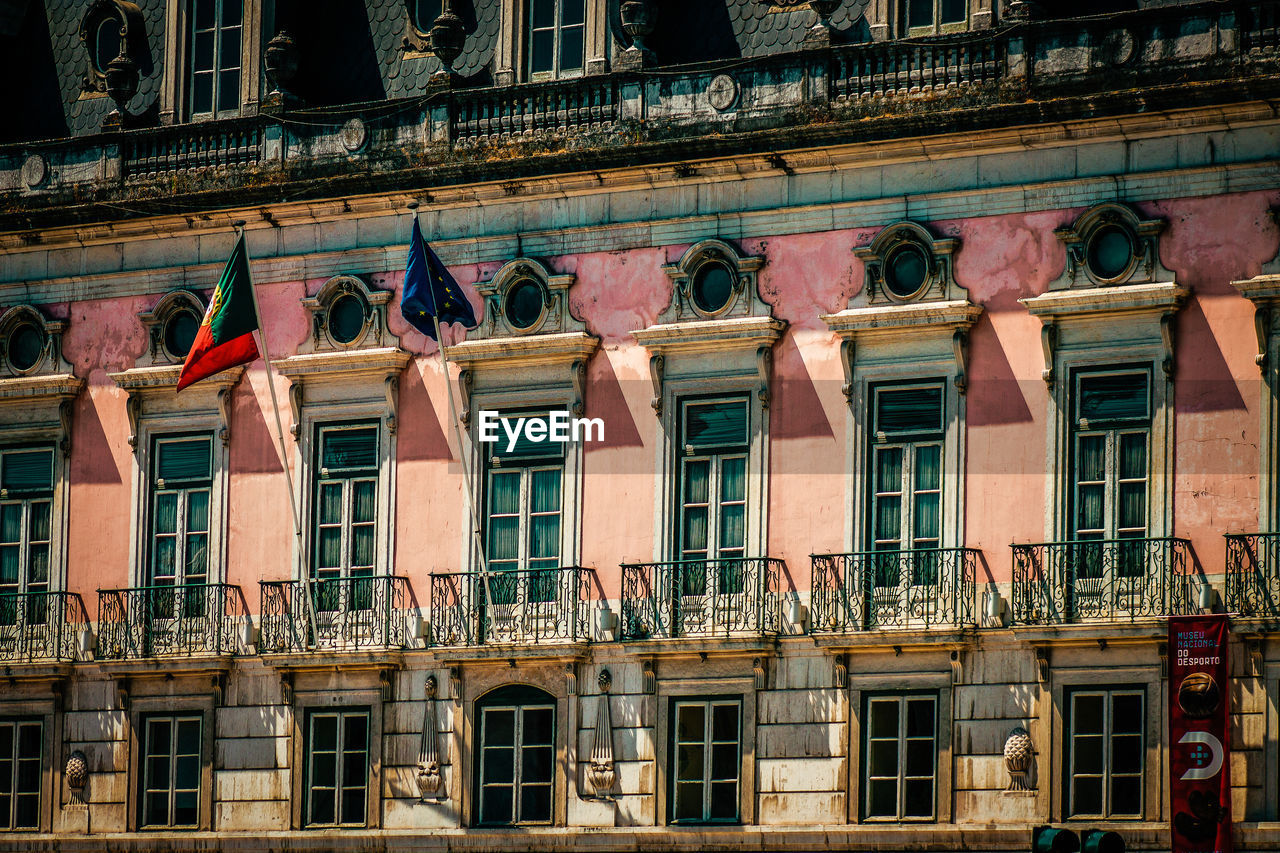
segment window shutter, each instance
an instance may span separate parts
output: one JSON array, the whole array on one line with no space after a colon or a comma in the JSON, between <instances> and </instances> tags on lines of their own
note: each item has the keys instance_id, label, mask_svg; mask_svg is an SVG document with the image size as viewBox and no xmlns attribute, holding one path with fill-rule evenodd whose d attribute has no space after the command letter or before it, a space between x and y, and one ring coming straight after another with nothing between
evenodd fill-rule
<instances>
[{"instance_id":1,"label":"window shutter","mask_svg":"<svg viewBox=\"0 0 1280 853\"><path fill-rule=\"evenodd\" d=\"M53 472L52 474L53 455L51 450L14 451L5 453L0 471L0 487L9 492L23 492L48 491L52 489Z\"/></svg>"},{"instance_id":2,"label":"window shutter","mask_svg":"<svg viewBox=\"0 0 1280 853\"><path fill-rule=\"evenodd\" d=\"M156 478L167 482L172 481L207 480L211 478L211 441L207 438L187 440L158 442L157 449Z\"/></svg>"},{"instance_id":3,"label":"window shutter","mask_svg":"<svg viewBox=\"0 0 1280 853\"><path fill-rule=\"evenodd\" d=\"M684 444L697 449L732 446L743 446L749 443L747 399L706 404L690 403L685 406L685 431Z\"/></svg>"},{"instance_id":4,"label":"window shutter","mask_svg":"<svg viewBox=\"0 0 1280 853\"><path fill-rule=\"evenodd\" d=\"M1080 378L1079 418L1084 421L1150 420L1149 393L1149 379L1146 373L1116 375L1088 376Z\"/></svg>"},{"instance_id":5,"label":"window shutter","mask_svg":"<svg viewBox=\"0 0 1280 853\"><path fill-rule=\"evenodd\" d=\"M522 459L563 458L566 443L550 440L549 435L551 427L548 411L536 411L506 414L499 417L500 421L510 423L511 427L515 428L515 421L534 418L543 419L548 425L548 436L538 443L529 439L525 430L526 425L522 425L513 447L508 450L510 440L505 427L500 423L496 430L497 440L488 445L490 458L499 464L503 461Z\"/></svg>"},{"instance_id":6,"label":"window shutter","mask_svg":"<svg viewBox=\"0 0 1280 853\"><path fill-rule=\"evenodd\" d=\"M927 387L878 389L876 395L875 432L887 434L938 432L943 431L943 406L941 385Z\"/></svg>"},{"instance_id":7,"label":"window shutter","mask_svg":"<svg viewBox=\"0 0 1280 853\"><path fill-rule=\"evenodd\" d=\"M374 469L378 467L378 431L376 426L356 429L330 429L322 432L322 446L320 466L322 470L330 474L339 472Z\"/></svg>"}]
</instances>

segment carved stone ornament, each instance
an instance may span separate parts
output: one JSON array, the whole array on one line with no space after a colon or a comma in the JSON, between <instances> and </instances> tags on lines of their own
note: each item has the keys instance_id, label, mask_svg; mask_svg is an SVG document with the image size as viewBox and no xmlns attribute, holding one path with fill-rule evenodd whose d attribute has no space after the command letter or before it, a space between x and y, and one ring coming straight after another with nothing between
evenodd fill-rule
<instances>
[{"instance_id":1,"label":"carved stone ornament","mask_svg":"<svg viewBox=\"0 0 1280 853\"><path fill-rule=\"evenodd\" d=\"M436 698L438 683L435 675L430 675L425 682L424 716L421 741L416 778L421 803L437 799L442 795L442 785L441 764L438 746L439 739L436 706Z\"/></svg>"},{"instance_id":2,"label":"carved stone ornament","mask_svg":"<svg viewBox=\"0 0 1280 853\"><path fill-rule=\"evenodd\" d=\"M293 36L284 29L270 39L264 51L264 69L271 87L268 98L276 98L282 101L293 98L292 85L297 75L299 67L299 51Z\"/></svg>"},{"instance_id":3,"label":"carved stone ornament","mask_svg":"<svg viewBox=\"0 0 1280 853\"><path fill-rule=\"evenodd\" d=\"M1033 743L1029 733L1025 728L1018 726L1009 732L1003 750L1005 765L1010 777L1006 791L1031 791L1030 774L1033 758Z\"/></svg>"},{"instance_id":4,"label":"carved stone ornament","mask_svg":"<svg viewBox=\"0 0 1280 853\"><path fill-rule=\"evenodd\" d=\"M429 48L440 61L442 68L432 78L436 81L449 78L456 73L454 64L463 51L466 35L462 20L453 10L452 0L444 0L441 13L434 21L429 33Z\"/></svg>"},{"instance_id":5,"label":"carved stone ornament","mask_svg":"<svg viewBox=\"0 0 1280 853\"><path fill-rule=\"evenodd\" d=\"M81 750L75 750L70 754L64 769L64 777L69 790L71 805L82 806L86 804L84 797L85 789L88 779L88 764L86 755Z\"/></svg>"},{"instance_id":6,"label":"carved stone ornament","mask_svg":"<svg viewBox=\"0 0 1280 853\"><path fill-rule=\"evenodd\" d=\"M108 93L108 67L110 59L100 63L98 37L99 31L104 27L112 27L118 35L120 48L116 53L129 58L145 49L146 36L144 19L138 4L126 0L96 0L87 7L79 29L79 39L86 59L86 71L80 82L81 90L91 93Z\"/></svg>"},{"instance_id":7,"label":"carved stone ornament","mask_svg":"<svg viewBox=\"0 0 1280 853\"><path fill-rule=\"evenodd\" d=\"M612 676L608 669L602 669L597 680L600 693L597 699L597 711L587 774L587 780L591 785L597 798L609 800L613 799L612 791L617 781L612 744L612 730L609 695L612 684Z\"/></svg>"},{"instance_id":8,"label":"carved stone ornament","mask_svg":"<svg viewBox=\"0 0 1280 853\"><path fill-rule=\"evenodd\" d=\"M1063 274L1049 284L1050 291L1074 288L1093 288L1175 281L1175 275L1161 265L1159 255L1159 237L1166 224L1162 219L1143 219L1128 205L1116 202L1104 202L1090 207L1070 225L1056 229L1054 235L1065 245L1066 263Z\"/></svg>"}]
</instances>

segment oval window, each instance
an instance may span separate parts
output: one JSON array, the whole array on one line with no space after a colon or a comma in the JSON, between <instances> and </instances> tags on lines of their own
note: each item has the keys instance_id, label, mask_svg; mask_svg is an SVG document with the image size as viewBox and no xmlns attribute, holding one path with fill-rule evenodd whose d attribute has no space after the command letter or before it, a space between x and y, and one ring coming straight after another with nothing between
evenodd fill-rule
<instances>
[{"instance_id":1,"label":"oval window","mask_svg":"<svg viewBox=\"0 0 1280 853\"><path fill-rule=\"evenodd\" d=\"M713 314L725 309L733 296L735 277L733 271L725 264L720 262L704 263L695 273L691 290L691 294L695 307L704 313Z\"/></svg>"},{"instance_id":2,"label":"oval window","mask_svg":"<svg viewBox=\"0 0 1280 853\"><path fill-rule=\"evenodd\" d=\"M366 319L366 311L364 303L358 296L349 293L341 295L331 303L328 312L328 331L334 341L340 344L349 344L355 341L364 330Z\"/></svg>"},{"instance_id":3,"label":"oval window","mask_svg":"<svg viewBox=\"0 0 1280 853\"><path fill-rule=\"evenodd\" d=\"M172 315L165 323L163 331L163 340L166 351L173 359L185 359L193 344L201 322L194 312L183 310Z\"/></svg>"},{"instance_id":4,"label":"oval window","mask_svg":"<svg viewBox=\"0 0 1280 853\"><path fill-rule=\"evenodd\" d=\"M6 356L10 365L19 372L27 372L37 366L43 357L46 341L43 331L33 323L27 322L18 326L10 335L7 342Z\"/></svg>"},{"instance_id":5,"label":"oval window","mask_svg":"<svg viewBox=\"0 0 1280 853\"><path fill-rule=\"evenodd\" d=\"M1128 269L1134 254L1133 243L1127 231L1119 226L1110 225L1100 228L1089 241L1087 256L1090 270L1098 277L1104 279L1114 279L1120 277Z\"/></svg>"},{"instance_id":6,"label":"oval window","mask_svg":"<svg viewBox=\"0 0 1280 853\"><path fill-rule=\"evenodd\" d=\"M893 296L904 299L916 295L925 286L928 276L928 263L923 250L917 245L909 243L900 246L890 253L884 264L884 277L886 287Z\"/></svg>"},{"instance_id":7,"label":"oval window","mask_svg":"<svg viewBox=\"0 0 1280 853\"><path fill-rule=\"evenodd\" d=\"M521 279L507 291L505 310L507 320L512 327L519 329L528 329L535 325L542 316L544 304L543 291L539 283L531 279Z\"/></svg>"},{"instance_id":8,"label":"oval window","mask_svg":"<svg viewBox=\"0 0 1280 853\"><path fill-rule=\"evenodd\" d=\"M442 5L441 0L409 0L410 8L413 14L414 25L419 32L425 34L429 32L435 21L442 13Z\"/></svg>"},{"instance_id":9,"label":"oval window","mask_svg":"<svg viewBox=\"0 0 1280 853\"><path fill-rule=\"evenodd\" d=\"M109 15L99 22L95 29L93 56L96 70L105 73L109 64L121 52L121 21L113 16Z\"/></svg>"}]
</instances>

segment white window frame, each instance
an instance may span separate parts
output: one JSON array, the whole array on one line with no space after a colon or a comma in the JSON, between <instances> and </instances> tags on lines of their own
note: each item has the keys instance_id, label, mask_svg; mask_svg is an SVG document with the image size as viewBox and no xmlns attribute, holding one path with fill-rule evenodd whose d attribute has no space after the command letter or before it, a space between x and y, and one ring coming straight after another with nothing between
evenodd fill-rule
<instances>
[{"instance_id":1,"label":"white window frame","mask_svg":"<svg viewBox=\"0 0 1280 853\"><path fill-rule=\"evenodd\" d=\"M1068 503L1068 516L1064 525L1073 541L1089 541L1079 539L1082 535L1109 540L1123 538L1125 533L1140 532L1139 540L1146 537L1150 526L1151 506L1151 412L1144 427L1136 421L1129 425L1090 426L1078 417L1083 382L1087 379L1143 374L1147 379L1148 396L1151 391L1150 375L1145 370L1077 370L1071 378L1072 392L1070 499ZM1122 478L1120 470L1120 447L1124 435L1143 434L1145 457L1143 478L1146 515L1143 528L1120 528L1120 487L1139 478ZM1078 524L1082 486L1100 483L1104 488L1103 527L1099 529L1079 529ZM1085 481L1081 479L1081 439L1102 437L1105 443L1103 481Z\"/></svg>"},{"instance_id":2,"label":"white window frame","mask_svg":"<svg viewBox=\"0 0 1280 853\"><path fill-rule=\"evenodd\" d=\"M971 13L970 0L962 0L964 7L964 17L960 21L945 23L940 21L942 3L946 0L930 0L933 7L932 20L926 24L913 23L909 18L909 13L912 0L900 0L904 34L910 37L947 33L965 32L968 28Z\"/></svg>"},{"instance_id":3,"label":"white window frame","mask_svg":"<svg viewBox=\"0 0 1280 853\"><path fill-rule=\"evenodd\" d=\"M203 752L205 740L204 715L200 713L179 713L146 715L143 719L140 748L140 760L141 764L138 825L140 829L199 829L204 823L203 816L204 804L203 791L205 758ZM177 752L177 727L180 722L188 722L194 720L199 725L198 738L200 749L195 755L199 764L198 785L195 791L197 802L197 816L194 824L180 824L173 822L176 791L175 764L180 756ZM155 756L149 750L151 725L159 721L167 721L171 724L170 741L164 756L168 761L169 784L165 787L151 788L151 761ZM162 824L147 823L145 818L148 795L153 791L167 793L169 822Z\"/></svg>"},{"instance_id":4,"label":"white window frame","mask_svg":"<svg viewBox=\"0 0 1280 853\"><path fill-rule=\"evenodd\" d=\"M22 507L21 529L18 543L4 543L19 545L20 563L15 588L8 589L0 584L0 592L24 595L31 591L31 520L34 503L45 502L49 504L49 528L47 577L38 593L47 593L54 590L54 568L53 557L55 532L54 501L57 490L56 474L58 451L54 445L36 444L0 447L0 467L4 466L4 457L10 454L35 451L48 451L52 459L50 489L47 497L15 496L11 497L0 491L0 506L17 504Z\"/></svg>"},{"instance_id":5,"label":"white window frame","mask_svg":"<svg viewBox=\"0 0 1280 853\"><path fill-rule=\"evenodd\" d=\"M214 114L193 115L190 108L193 0L166 0L165 20L171 24L165 28L164 54L166 66L161 85L160 124L170 124L236 116L256 114L265 83L262 73L262 33L264 28L270 28L264 22L264 0L243 0L241 32L240 87L237 109L217 115L215 94Z\"/></svg>"},{"instance_id":6,"label":"white window frame","mask_svg":"<svg viewBox=\"0 0 1280 853\"><path fill-rule=\"evenodd\" d=\"M371 757L376 748L381 749L381 742L374 743L374 723L372 709L363 707L323 708L312 707L305 710L305 753L304 758L306 770L303 786L302 826L308 829L368 827L372 800L379 795L370 785L372 777ZM337 727L335 747L334 804L334 823L315 823L310 820L313 806L313 793L316 789L314 753L315 719L328 716L337 717ZM345 753L357 751L347 749L346 724L347 718L356 716L364 717L366 733L363 751L366 772L363 779L364 800L365 806L360 822L342 822L342 792L346 786L342 785L342 758ZM318 786L324 790L330 790L330 786Z\"/></svg>"},{"instance_id":7,"label":"white window frame","mask_svg":"<svg viewBox=\"0 0 1280 853\"><path fill-rule=\"evenodd\" d=\"M240 24L232 26L224 26L222 20L223 5L229 0L186 0L187 15L185 16L183 36L187 43L186 60L184 65L186 114L192 121L230 117L241 113L243 102L244 80L244 49L246 33L245 3L241 0ZM211 74L211 109L207 112L197 112L192 102L195 89L196 70L194 66L194 43L198 33L211 32L213 40L212 55L212 68L207 73ZM237 105L234 110L218 110L221 91L221 76L224 71L232 70L230 66L223 68L221 64L221 50L224 33L233 29L238 30L240 45L240 64L235 67L237 74ZM209 2L214 4L212 29L197 31L193 5L200 2Z\"/></svg>"},{"instance_id":8,"label":"white window frame","mask_svg":"<svg viewBox=\"0 0 1280 853\"><path fill-rule=\"evenodd\" d=\"M556 728L557 708L554 702L535 702L527 704L500 704L488 705L481 703L477 710L478 747L475 754L478 768L476 823L482 826L529 826L550 825L555 822L556 810ZM486 780L484 755L486 748L486 723L488 713L508 711L513 713L514 721L513 778L510 785L512 792L512 820L505 823L480 823L480 816L484 814L485 787L506 787L506 783L490 783ZM539 747L549 747L552 752L551 773L546 782L526 782L523 777L524 716L525 711L544 710L549 711L553 722L553 730L548 744L534 744ZM550 819L545 821L521 821L519 813L522 789L526 784L549 788L551 798Z\"/></svg>"},{"instance_id":9,"label":"white window frame","mask_svg":"<svg viewBox=\"0 0 1280 853\"><path fill-rule=\"evenodd\" d=\"M0 734L7 727L12 727L8 735L12 739L13 749L13 757L9 769L10 798L8 815L0 815L0 831L11 832L39 832L44 827L46 770L45 751L46 747L45 730L46 719L41 716L22 715L14 717L0 717ZM36 822L34 826L14 827L17 804L17 786L20 761L30 761L20 757L18 753L18 742L20 735L20 726L35 725L39 727L39 740L41 751L36 758L41 764L38 773Z\"/></svg>"},{"instance_id":10,"label":"white window frame","mask_svg":"<svg viewBox=\"0 0 1280 853\"><path fill-rule=\"evenodd\" d=\"M550 27L535 28L533 6L540 0L525 0L524 40L525 50L524 63L526 79L532 81L573 78L581 76L585 73L588 49L587 39L588 19L591 4L586 0L545 0L552 3L554 20ZM565 69L561 68L561 54L562 34L564 29L580 27L582 31L583 52L581 64L577 68ZM533 68L534 51L533 42L535 33L548 30L552 31L552 61L550 70L536 72ZM581 2L583 6L583 23L565 26L562 21L565 2Z\"/></svg>"},{"instance_id":11,"label":"white window frame","mask_svg":"<svg viewBox=\"0 0 1280 853\"><path fill-rule=\"evenodd\" d=\"M1138 774L1118 774L1136 780L1140 791L1144 790L1147 777L1145 755L1149 740L1145 718L1147 711L1146 691L1141 687L1105 687L1101 688L1077 688L1066 692L1070 705L1068 712L1068 726L1064 734L1066 783L1064 793L1064 816L1068 819L1141 820L1146 812L1144 808L1136 814L1115 814L1111 812L1110 791L1113 772L1111 757L1111 741L1115 735L1113 723L1113 697L1124 695L1137 695L1142 703L1143 720L1138 734L1141 738L1141 753L1145 756ZM1102 736L1105 746L1102 756L1102 789L1104 810L1102 814L1075 813L1075 781L1080 775L1098 778L1100 774L1077 774L1075 770L1076 710L1076 699L1082 696L1102 696L1104 703L1104 726ZM1144 797L1140 793L1138 802L1143 803ZM1120 733L1128 736L1134 733Z\"/></svg>"},{"instance_id":12,"label":"white window frame","mask_svg":"<svg viewBox=\"0 0 1280 853\"><path fill-rule=\"evenodd\" d=\"M926 438L923 433L900 437L888 437L877 433L869 438L869 452L867 458L868 513L867 518L869 550L878 550L881 542L899 542L897 551L916 549L915 522L918 494L933 493L939 495L939 524L938 537L925 540L935 542L930 548L940 548L946 536L944 532L943 501L948 483L946 477L946 427L947 419L945 382L938 381L901 384L878 384L869 388L872 411L868 413L868 424L874 429L879 408L880 394L885 391L910 390L936 388L941 392L942 406L940 429ZM933 489L916 489L915 484L918 450L937 446L939 454L938 487ZM879 488L878 477L880 452L895 449L901 451L900 479L897 492ZM897 537L892 539L881 535L877 525L879 501L881 497L895 495L900 499L900 510Z\"/></svg>"},{"instance_id":13,"label":"white window frame","mask_svg":"<svg viewBox=\"0 0 1280 853\"><path fill-rule=\"evenodd\" d=\"M316 580L347 579L378 575L377 533L380 503L380 468L371 476L363 473L329 478L317 455L312 470L313 480L310 531L309 563L307 569ZM321 523L319 494L326 483L342 482L342 498L341 521L336 525L341 530L341 563L336 574L320 577L321 568L318 564L320 532L322 528L336 526ZM353 521L356 483L374 482L375 497L373 563L368 567L369 575L352 574L358 568L351 565L352 542L355 526L371 524ZM324 435L338 432L375 429L375 453L381 448L380 424L375 421L316 423L314 439L315 454L319 454L323 449ZM326 567L324 571L333 572L335 567Z\"/></svg>"},{"instance_id":14,"label":"white window frame","mask_svg":"<svg viewBox=\"0 0 1280 853\"><path fill-rule=\"evenodd\" d=\"M741 822L743 705L741 697L709 697L705 698L677 698L672 703L672 715L670 733L672 778L669 793L670 825L733 825ZM679 746L687 744L700 744L703 748L703 772L700 780L703 787L702 817L698 819L677 819L675 815L681 781L678 776L678 756ZM712 783L733 781L735 787L734 806L734 817L730 819L716 819L711 817ZM703 735L700 741L681 741L679 737L679 720L681 707L700 706L705 709ZM714 741L713 736L713 713L716 706L732 706L737 714L737 738L733 741ZM735 747L735 775L733 779L716 780L712 778L712 760L713 746L731 744Z\"/></svg>"},{"instance_id":15,"label":"white window frame","mask_svg":"<svg viewBox=\"0 0 1280 853\"><path fill-rule=\"evenodd\" d=\"M175 489L159 486L160 480L157 476L158 452L160 444L201 439L209 441L211 462L210 467L211 474L207 487L209 504L206 535L206 570L202 584L210 583L215 573L212 546L214 538L213 522L216 493L214 487L217 465L216 436L212 433L187 433L173 434L165 433L152 436L147 485L147 546L141 586L156 586L156 535L155 528L156 504L161 492L177 491L180 496L175 521L175 543L176 573L168 583L175 585L190 584L189 568L186 564L186 538L191 532L188 528L188 512L191 492L196 490L183 487Z\"/></svg>"},{"instance_id":16,"label":"white window frame","mask_svg":"<svg viewBox=\"0 0 1280 853\"><path fill-rule=\"evenodd\" d=\"M865 715L862 770L863 775L862 812L865 822L932 822L936 820L939 789L939 702L936 693L920 692L901 692L897 693L873 693L865 696ZM929 739L933 760L931 764L932 772L928 778L932 785L933 798L929 815L904 815L906 798L905 787L908 780L919 780L927 777L908 777L906 773L907 747L909 740L923 740L919 737L911 738L906 734L906 710L908 701L928 700L933 703L933 731ZM897 773L895 777L872 777L870 765L871 745L874 740L888 740L884 738L873 738L871 726L872 708L875 703L896 703L898 718L898 733L895 739L897 746ZM871 781L890 779L896 779L896 815L871 815Z\"/></svg>"}]
</instances>

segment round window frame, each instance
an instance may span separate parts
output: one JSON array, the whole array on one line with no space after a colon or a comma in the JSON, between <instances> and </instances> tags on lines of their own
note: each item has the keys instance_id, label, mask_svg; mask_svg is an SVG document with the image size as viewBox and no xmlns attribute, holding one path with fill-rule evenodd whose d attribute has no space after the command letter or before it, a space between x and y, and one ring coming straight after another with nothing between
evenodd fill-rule
<instances>
[{"instance_id":1,"label":"round window frame","mask_svg":"<svg viewBox=\"0 0 1280 853\"><path fill-rule=\"evenodd\" d=\"M19 318L13 325L9 327L4 337L4 360L6 368L13 376L29 376L37 373L49 356L50 342L50 335L43 325L33 318L28 316ZM15 336L26 327L31 327L40 335L42 342L41 348L33 364L26 368L22 368L15 364L10 355L12 342Z\"/></svg>"},{"instance_id":2,"label":"round window frame","mask_svg":"<svg viewBox=\"0 0 1280 853\"><path fill-rule=\"evenodd\" d=\"M177 307L166 315L160 324L160 345L168 359L176 363L183 363L191 350L180 354L173 351L169 346L169 331L170 325L184 315L190 316L196 322L196 337L203 320L203 315L190 307L183 305ZM194 345L195 335L191 344Z\"/></svg>"},{"instance_id":3,"label":"round window frame","mask_svg":"<svg viewBox=\"0 0 1280 853\"><path fill-rule=\"evenodd\" d=\"M929 247L916 239L904 237L891 245L883 254L880 266L881 289L886 298L897 303L909 303L917 300L928 291L934 281L936 273L933 254ZM890 285L892 260L904 251L911 251L918 254L923 264L924 274L919 285L913 291L903 294L896 292Z\"/></svg>"},{"instance_id":4,"label":"round window frame","mask_svg":"<svg viewBox=\"0 0 1280 853\"><path fill-rule=\"evenodd\" d=\"M324 329L327 337L332 346L339 349L348 349L359 346L366 337L373 319L373 312L367 299L355 289L344 287L333 294L325 307ZM335 333L331 322L333 314L333 307L346 298L351 298L363 308L363 321L357 333L348 341L341 341Z\"/></svg>"},{"instance_id":5,"label":"round window frame","mask_svg":"<svg viewBox=\"0 0 1280 853\"><path fill-rule=\"evenodd\" d=\"M687 293L688 305L699 318L712 319L724 316L734 308L741 292L740 275L736 265L730 260L718 254L713 254L704 257L692 268L688 276ZM719 266L726 271L730 279L729 295L724 304L715 310L708 311L699 304L695 294L698 277L711 266Z\"/></svg>"},{"instance_id":6,"label":"round window frame","mask_svg":"<svg viewBox=\"0 0 1280 853\"><path fill-rule=\"evenodd\" d=\"M507 327L517 334L528 334L535 333L546 322L549 306L549 294L547 284L535 275L523 274L513 278L503 291L501 308L503 320ZM512 297L516 290L523 286L526 282L534 286L539 291L539 312L536 318L526 326L517 325L513 320L511 311Z\"/></svg>"},{"instance_id":7,"label":"round window frame","mask_svg":"<svg viewBox=\"0 0 1280 853\"><path fill-rule=\"evenodd\" d=\"M1082 255L1084 269L1089 278L1096 283L1104 285L1113 285L1131 278L1140 260L1139 243L1137 235L1129 225L1121 221L1108 220L1097 223L1087 234L1082 242ZM1129 242L1129 260L1122 270L1114 276L1106 276L1094 268L1092 258L1094 244L1108 231L1116 231L1123 235Z\"/></svg>"}]
</instances>

